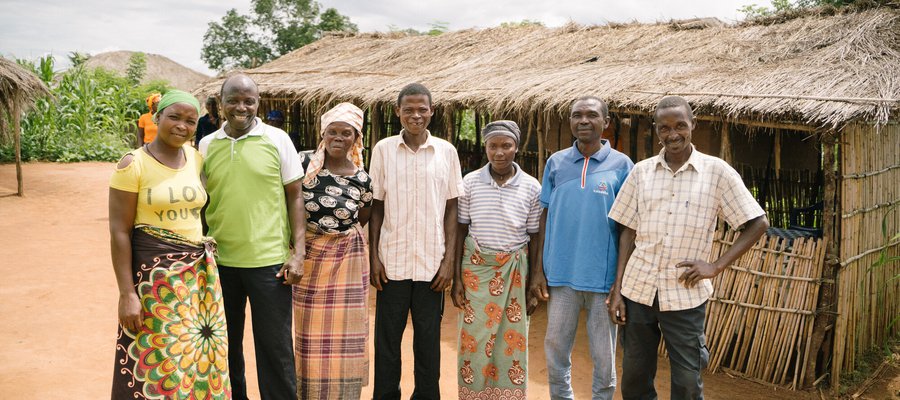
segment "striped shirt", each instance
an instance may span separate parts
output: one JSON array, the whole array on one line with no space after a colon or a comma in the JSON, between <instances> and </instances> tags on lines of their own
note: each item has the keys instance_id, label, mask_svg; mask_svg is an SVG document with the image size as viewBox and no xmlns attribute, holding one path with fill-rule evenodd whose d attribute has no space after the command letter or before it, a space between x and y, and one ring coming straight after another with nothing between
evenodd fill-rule
<instances>
[{"instance_id":1,"label":"striped shirt","mask_svg":"<svg viewBox=\"0 0 900 400\"><path fill-rule=\"evenodd\" d=\"M459 197L458 223L469 224L469 235L475 239L478 245L497 250L512 251L521 247L529 241L529 234L538 233L541 212L540 197L541 187L537 180L524 172L515 162L516 173L502 186L498 186L490 174L490 164L468 174L464 179L464 194Z\"/></svg>"},{"instance_id":2,"label":"striped shirt","mask_svg":"<svg viewBox=\"0 0 900 400\"><path fill-rule=\"evenodd\" d=\"M378 254L389 280L431 281L439 269L445 251L444 216L447 201L459 197L463 192L460 163L455 147L447 141L430 135L417 151L413 151L403 141L402 134L382 139L374 147L372 152L370 173L374 198L384 202L384 220L381 228Z\"/></svg>"},{"instance_id":3,"label":"striped shirt","mask_svg":"<svg viewBox=\"0 0 900 400\"><path fill-rule=\"evenodd\" d=\"M608 217L636 231L635 248L626 266L620 293L630 300L650 306L658 294L660 311L674 311L694 308L707 301L713 290L710 280L706 278L692 288L686 288L676 279L685 270L675 267L679 262L689 260L708 260L713 240L717 216L722 216L731 227L738 227L755 218L764 215L763 210L745 186L739 174L723 160L701 153L694 148L687 162L677 171L673 172L664 160L664 149L656 156L639 162L623 185Z\"/></svg>"}]
</instances>

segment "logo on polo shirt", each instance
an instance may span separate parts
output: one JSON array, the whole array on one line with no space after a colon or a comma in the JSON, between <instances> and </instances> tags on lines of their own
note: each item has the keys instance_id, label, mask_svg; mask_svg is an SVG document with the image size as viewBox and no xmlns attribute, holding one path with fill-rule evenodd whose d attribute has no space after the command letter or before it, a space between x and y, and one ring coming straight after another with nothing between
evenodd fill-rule
<instances>
[{"instance_id":1,"label":"logo on polo shirt","mask_svg":"<svg viewBox=\"0 0 900 400\"><path fill-rule=\"evenodd\" d=\"M594 193L605 194L603 195L608 195L608 184L605 182L601 181L593 191Z\"/></svg>"}]
</instances>

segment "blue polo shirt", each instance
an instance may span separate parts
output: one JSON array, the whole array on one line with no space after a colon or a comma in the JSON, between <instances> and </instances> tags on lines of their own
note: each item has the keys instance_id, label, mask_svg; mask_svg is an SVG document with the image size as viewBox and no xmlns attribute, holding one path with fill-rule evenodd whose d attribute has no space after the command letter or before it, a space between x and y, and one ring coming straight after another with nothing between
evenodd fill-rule
<instances>
[{"instance_id":1,"label":"blue polo shirt","mask_svg":"<svg viewBox=\"0 0 900 400\"><path fill-rule=\"evenodd\" d=\"M582 155L576 146L556 152L548 160L544 171L540 201L542 206L548 210L544 244L543 267L549 286L567 286L577 290L604 293L608 293L615 279L618 241L616 222L608 217L608 213L621 186L634 165L626 155L611 148L607 140L602 140L602 148L588 158Z\"/></svg>"}]
</instances>

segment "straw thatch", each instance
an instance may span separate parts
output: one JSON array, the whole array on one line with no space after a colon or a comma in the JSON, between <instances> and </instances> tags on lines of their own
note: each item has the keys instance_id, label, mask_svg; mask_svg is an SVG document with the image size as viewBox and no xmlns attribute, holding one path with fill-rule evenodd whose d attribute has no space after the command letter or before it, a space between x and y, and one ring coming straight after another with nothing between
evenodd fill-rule
<instances>
[{"instance_id":1,"label":"straw thatch","mask_svg":"<svg viewBox=\"0 0 900 400\"><path fill-rule=\"evenodd\" d=\"M16 63L0 57L0 144L8 143L11 139L14 143L17 177L17 195L24 196L24 182L21 165L21 137L20 120L23 113L32 107L37 98L51 95L48 89L39 78Z\"/></svg>"},{"instance_id":2,"label":"straw thatch","mask_svg":"<svg viewBox=\"0 0 900 400\"><path fill-rule=\"evenodd\" d=\"M175 88L183 90L192 90L210 77L184 66L164 56L150 53L146 53L146 70L143 82L155 80L165 80ZM128 68L131 56L135 52L127 51L112 51L91 56L84 65L89 68L95 68L99 67L125 74Z\"/></svg>"},{"instance_id":3,"label":"straw thatch","mask_svg":"<svg viewBox=\"0 0 900 400\"><path fill-rule=\"evenodd\" d=\"M9 143L17 133L8 125L13 122L11 118L16 118L29 109L37 98L50 95L49 91L39 78L14 62L0 56L0 144Z\"/></svg>"},{"instance_id":4,"label":"straw thatch","mask_svg":"<svg viewBox=\"0 0 900 400\"><path fill-rule=\"evenodd\" d=\"M393 102L400 86L413 81L422 82L433 91L436 104L478 108L498 112L534 112L547 109L564 110L572 99L588 93L606 98L613 109L649 111L665 92L681 94L702 111L734 117L777 120L788 119L808 124L838 126L850 120L864 118L882 123L897 116L900 100L900 11L888 7L861 12L829 16L812 15L772 25L720 26L705 24L698 29L685 29L679 24L636 24L597 26L569 25L556 29L534 26L457 31L435 36L413 36L382 34L330 36L299 49L261 67L245 71L259 83L264 96L290 98L303 102L329 103L338 100L350 100L365 105ZM222 78L215 78L198 87L197 93L216 94Z\"/></svg>"}]
</instances>

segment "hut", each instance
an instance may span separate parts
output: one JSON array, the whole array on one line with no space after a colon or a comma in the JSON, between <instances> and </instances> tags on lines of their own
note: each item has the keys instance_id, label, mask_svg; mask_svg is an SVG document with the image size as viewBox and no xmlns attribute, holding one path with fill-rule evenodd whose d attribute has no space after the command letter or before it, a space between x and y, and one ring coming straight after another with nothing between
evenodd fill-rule
<instances>
[{"instance_id":1,"label":"hut","mask_svg":"<svg viewBox=\"0 0 900 400\"><path fill-rule=\"evenodd\" d=\"M172 87L182 90L190 90L210 78L208 76L182 65L162 55L150 53L145 53L146 61L146 70L141 83L159 80L167 81ZM136 52L120 50L96 54L89 57L85 64L86 68L102 68L125 75L128 69L132 55Z\"/></svg>"},{"instance_id":2,"label":"hut","mask_svg":"<svg viewBox=\"0 0 900 400\"><path fill-rule=\"evenodd\" d=\"M900 232L900 211L891 211L900 198L900 10L886 7L853 12L809 12L797 18L730 26L703 20L650 24L569 25L559 28L528 26L458 31L430 37L390 34L332 35L247 72L259 84L263 99L261 113L276 107L287 111L287 127L302 148L315 147L318 115L338 101L350 101L366 108L365 145L400 130L392 111L398 89L418 80L432 90L436 111L430 131L457 143L464 169L482 165L477 138L460 135L464 119L473 114L476 128L493 118L517 119L526 136L519 160L522 167L539 178L548 155L573 143L566 117L571 100L583 95L595 95L608 100L612 121L606 135L612 145L639 161L659 151L650 116L656 102L666 94L680 94L693 104L699 123L693 137L699 150L719 156L734 165L765 209L774 229L714 283L716 291L708 309L707 331L713 356L709 368L728 371L762 382L794 388L807 387L828 378L836 389L842 373L853 370L861 353L900 333L900 324L889 324L900 312L900 280L890 280L900 272L898 261L874 267L882 255L897 256L900 244L882 233L882 221L888 232ZM736 233L723 226L719 230L713 252L724 251ZM213 94L219 90L221 77L199 86L198 93Z\"/></svg>"},{"instance_id":3,"label":"hut","mask_svg":"<svg viewBox=\"0 0 900 400\"><path fill-rule=\"evenodd\" d=\"M24 181L21 163L21 133L20 122L24 112L31 108L37 99L44 96L50 96L49 90L39 78L14 62L0 56L0 143L8 143L11 139L14 143L17 181L17 195L24 196Z\"/></svg>"}]
</instances>

